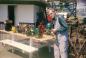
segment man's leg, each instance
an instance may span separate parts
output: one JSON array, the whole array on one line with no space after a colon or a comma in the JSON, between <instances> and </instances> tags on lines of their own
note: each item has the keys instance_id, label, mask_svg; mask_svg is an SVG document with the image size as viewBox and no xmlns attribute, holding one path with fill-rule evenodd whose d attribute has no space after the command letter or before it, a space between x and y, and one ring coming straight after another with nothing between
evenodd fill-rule
<instances>
[{"instance_id":1,"label":"man's leg","mask_svg":"<svg viewBox=\"0 0 86 58\"><path fill-rule=\"evenodd\" d=\"M63 41L64 42L60 42L59 46L61 58L67 58L68 57L67 52L67 42Z\"/></svg>"},{"instance_id":2,"label":"man's leg","mask_svg":"<svg viewBox=\"0 0 86 58\"><path fill-rule=\"evenodd\" d=\"M59 45L58 47L55 43L54 46L54 58L60 58L59 47Z\"/></svg>"}]
</instances>

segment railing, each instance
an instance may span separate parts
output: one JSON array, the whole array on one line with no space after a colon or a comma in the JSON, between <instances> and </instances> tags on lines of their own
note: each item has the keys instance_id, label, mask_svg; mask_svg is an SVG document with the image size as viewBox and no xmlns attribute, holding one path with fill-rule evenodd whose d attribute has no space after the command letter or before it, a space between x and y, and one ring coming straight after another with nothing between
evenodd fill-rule
<instances>
[{"instance_id":1,"label":"railing","mask_svg":"<svg viewBox=\"0 0 86 58\"><path fill-rule=\"evenodd\" d=\"M79 31L81 31L79 30L84 28L79 28L82 26L78 25L80 26L78 27L70 26L69 29L69 54L72 55L73 58L86 58L86 46L85 48L86 44L86 38L81 34L80 33ZM71 56L70 55L70 57L71 57Z\"/></svg>"}]
</instances>

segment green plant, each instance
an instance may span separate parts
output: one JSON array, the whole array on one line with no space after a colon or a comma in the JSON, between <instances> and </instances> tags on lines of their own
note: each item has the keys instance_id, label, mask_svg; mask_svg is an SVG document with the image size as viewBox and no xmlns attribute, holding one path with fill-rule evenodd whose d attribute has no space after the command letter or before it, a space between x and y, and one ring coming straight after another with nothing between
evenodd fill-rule
<instances>
[{"instance_id":1,"label":"green plant","mask_svg":"<svg viewBox=\"0 0 86 58\"><path fill-rule=\"evenodd\" d=\"M5 23L5 30L7 31L11 31L12 27L12 21L10 20L6 20Z\"/></svg>"}]
</instances>

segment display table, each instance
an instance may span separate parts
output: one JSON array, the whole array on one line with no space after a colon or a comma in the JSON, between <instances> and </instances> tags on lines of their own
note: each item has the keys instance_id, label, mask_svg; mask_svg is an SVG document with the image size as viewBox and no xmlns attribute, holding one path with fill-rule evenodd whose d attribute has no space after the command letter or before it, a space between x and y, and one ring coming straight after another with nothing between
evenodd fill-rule
<instances>
[{"instance_id":1,"label":"display table","mask_svg":"<svg viewBox=\"0 0 86 58\"><path fill-rule=\"evenodd\" d=\"M20 51L23 52L21 51L30 53L36 51L37 51L41 48L47 46L49 47L49 52L51 51L50 47L52 43L53 45L54 40L54 36L49 35L45 35L45 33L42 38L38 38L34 36L28 36L24 34L18 33L14 33L10 31L0 30L0 37L1 35L0 43L2 43L8 46L12 46L10 47L15 48L22 50ZM32 55L33 54L29 54L30 58ZM8 36L9 36L9 37L8 38ZM14 50L14 49L13 48L13 50ZM37 52L37 54L38 54L38 53Z\"/></svg>"},{"instance_id":2,"label":"display table","mask_svg":"<svg viewBox=\"0 0 86 58\"><path fill-rule=\"evenodd\" d=\"M37 41L44 42L48 40L52 40L56 37L53 35L46 35L44 34L42 38L38 38L34 36L28 36L24 34L18 33L14 33L11 31L0 30L0 32L2 32L10 34L16 36L14 35L20 36L25 38L23 39L32 39Z\"/></svg>"},{"instance_id":3,"label":"display table","mask_svg":"<svg viewBox=\"0 0 86 58\"><path fill-rule=\"evenodd\" d=\"M4 32L2 34L1 36L4 36L2 38L2 40L7 38L3 38L4 37L5 37L3 34L4 33L6 33L8 35L9 33L11 40L21 40L23 41L28 40L24 43L27 43L29 42L28 46L29 44L38 48L40 48L44 46L49 45L54 42L54 40L55 36L50 35L46 35L44 34L42 38L38 38L34 36L28 36L24 34L18 33L14 33L10 31L0 30L0 32ZM16 38L17 35L19 38Z\"/></svg>"}]
</instances>

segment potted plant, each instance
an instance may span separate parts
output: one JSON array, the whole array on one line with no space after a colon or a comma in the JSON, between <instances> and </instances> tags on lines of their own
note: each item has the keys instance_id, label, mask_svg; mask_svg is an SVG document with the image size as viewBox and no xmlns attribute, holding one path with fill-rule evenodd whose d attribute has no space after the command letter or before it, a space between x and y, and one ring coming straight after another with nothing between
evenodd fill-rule
<instances>
[{"instance_id":1,"label":"potted plant","mask_svg":"<svg viewBox=\"0 0 86 58\"><path fill-rule=\"evenodd\" d=\"M10 20L6 20L5 23L5 30L7 31L11 31L12 27L12 21Z\"/></svg>"}]
</instances>

